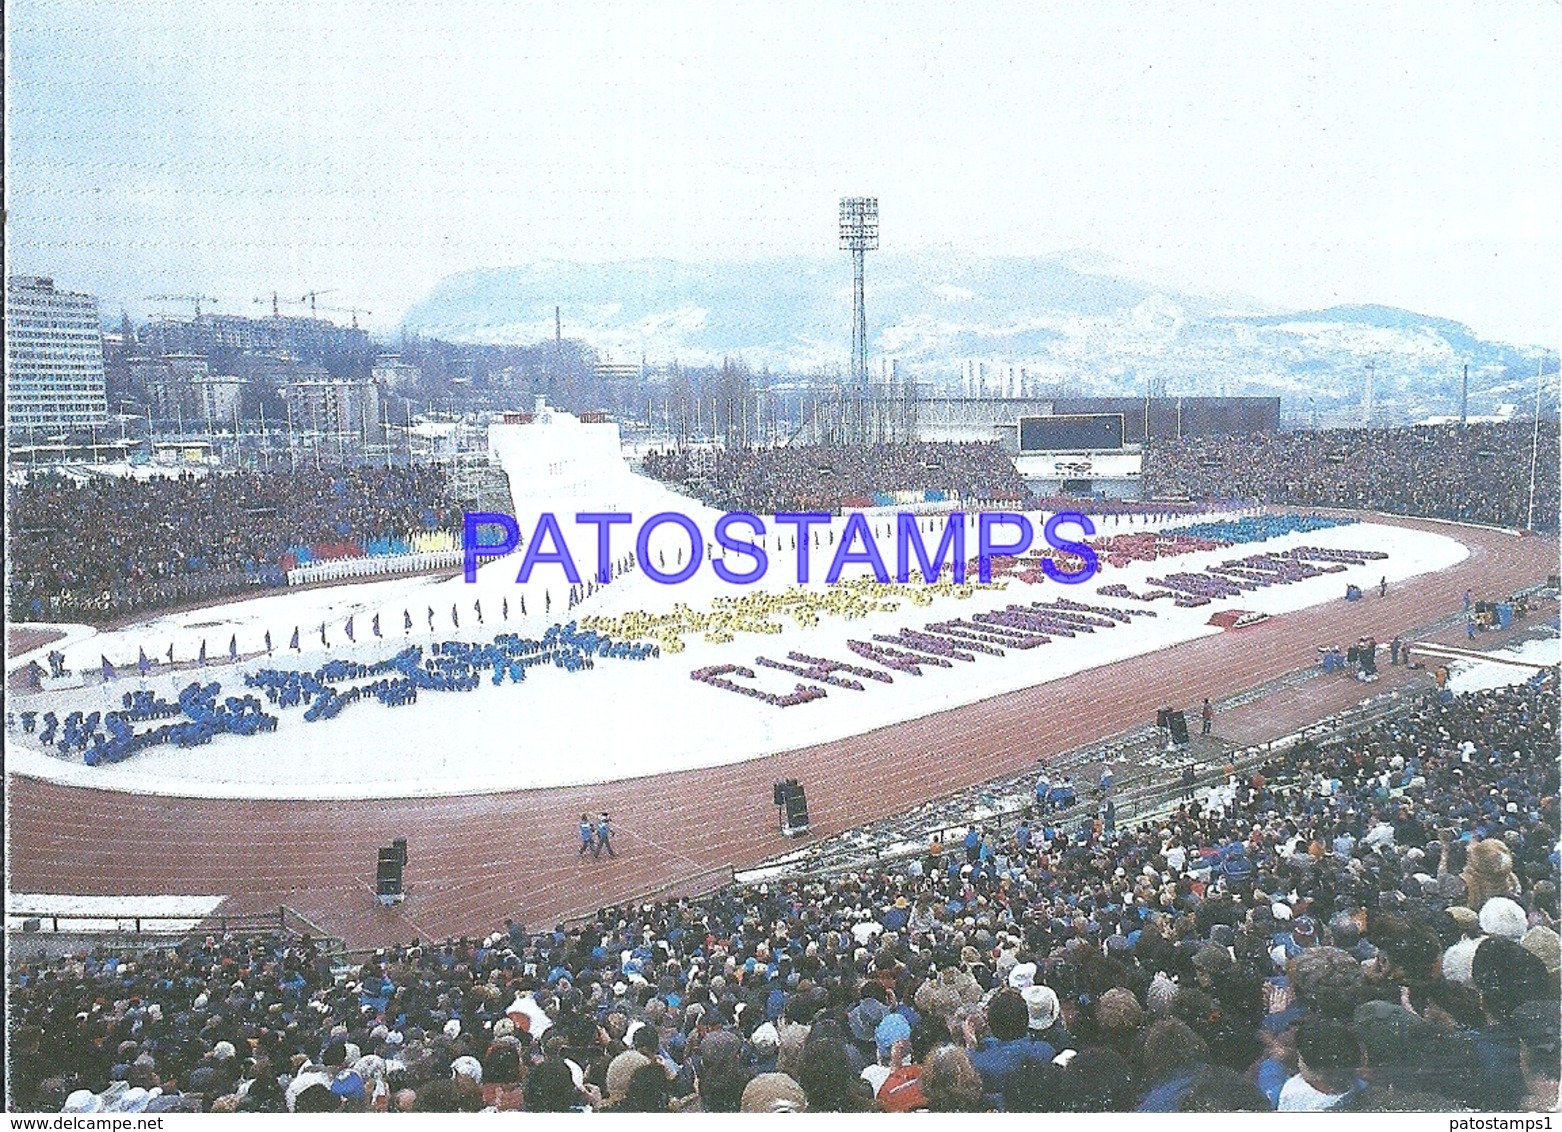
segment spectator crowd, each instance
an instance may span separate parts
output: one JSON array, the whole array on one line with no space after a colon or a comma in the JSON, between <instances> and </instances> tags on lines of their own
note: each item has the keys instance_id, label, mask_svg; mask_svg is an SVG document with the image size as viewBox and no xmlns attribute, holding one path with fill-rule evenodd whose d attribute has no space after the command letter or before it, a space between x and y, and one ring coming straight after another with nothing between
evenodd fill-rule
<instances>
[{"instance_id":1,"label":"spectator crowd","mask_svg":"<svg viewBox=\"0 0 1562 1132\"><path fill-rule=\"evenodd\" d=\"M642 463L646 474L682 488L709 505L725 510L772 514L783 511L818 510L839 513L844 499L871 502L876 494L933 491L964 500L1019 500L1029 494L1012 460L998 444L924 442L840 447L805 446L723 450L683 449L647 453Z\"/></svg>"},{"instance_id":2,"label":"spectator crowd","mask_svg":"<svg viewBox=\"0 0 1562 1132\"><path fill-rule=\"evenodd\" d=\"M1555 670L1525 685L1413 703L1363 731L1292 751L1129 828L1105 825L1078 810L1044 813L873 871L730 887L703 898L603 909L588 923L537 931L513 922L483 938L419 943L345 960L310 939L209 937L123 959L101 954L14 960L9 973L13 1107L77 1113L187 1111L1088 1111L1551 1110L1558 1096L1558 691Z\"/></svg>"},{"instance_id":3,"label":"spectator crowd","mask_svg":"<svg viewBox=\"0 0 1562 1132\"><path fill-rule=\"evenodd\" d=\"M1453 426L1382 429L1340 429L1253 434L1240 437L1191 437L1176 441L1154 441L1144 457L1143 483L1146 496L1239 499L1282 505L1329 506L1515 527L1528 525L1534 422L1518 422L1470 425L1462 432ZM1554 420L1541 425L1535 462L1534 523L1536 530L1557 532L1559 497L1558 427Z\"/></svg>"},{"instance_id":4,"label":"spectator crowd","mask_svg":"<svg viewBox=\"0 0 1562 1132\"><path fill-rule=\"evenodd\" d=\"M451 497L443 470L434 467L388 468L357 467L325 470L217 473L148 479L91 477L84 481L40 472L8 488L7 535L11 616L23 620L99 620L179 603L236 593L259 580L277 581L290 548L326 543L341 547L422 530L459 529L462 509Z\"/></svg>"}]
</instances>

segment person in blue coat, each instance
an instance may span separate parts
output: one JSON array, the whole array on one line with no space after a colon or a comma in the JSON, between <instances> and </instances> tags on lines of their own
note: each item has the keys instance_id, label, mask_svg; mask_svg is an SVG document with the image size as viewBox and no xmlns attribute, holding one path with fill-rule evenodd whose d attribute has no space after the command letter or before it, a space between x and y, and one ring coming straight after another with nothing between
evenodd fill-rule
<instances>
[{"instance_id":1,"label":"person in blue coat","mask_svg":"<svg viewBox=\"0 0 1562 1132\"><path fill-rule=\"evenodd\" d=\"M981 841L980 831L973 825L968 830L962 842L966 857L966 863L973 865L977 863L979 857Z\"/></svg>"},{"instance_id":2,"label":"person in blue coat","mask_svg":"<svg viewBox=\"0 0 1562 1132\"><path fill-rule=\"evenodd\" d=\"M600 856L601 851L605 850L611 858L616 858L617 854L612 844L612 831L608 812L604 811L600 814L596 827L596 843L594 851L594 855Z\"/></svg>"}]
</instances>

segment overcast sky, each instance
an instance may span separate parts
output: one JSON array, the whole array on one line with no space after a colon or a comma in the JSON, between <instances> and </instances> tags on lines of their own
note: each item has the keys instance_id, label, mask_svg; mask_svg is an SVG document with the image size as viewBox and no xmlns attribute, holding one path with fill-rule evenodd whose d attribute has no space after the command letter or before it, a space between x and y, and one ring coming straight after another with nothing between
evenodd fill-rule
<instances>
[{"instance_id":1,"label":"overcast sky","mask_svg":"<svg viewBox=\"0 0 1562 1132\"><path fill-rule=\"evenodd\" d=\"M332 288L322 305L365 306L387 327L448 272L548 258L749 258L781 253L835 255L835 201L848 193L880 196L886 248L956 247L982 253L1096 251L1149 276L1205 293L1242 294L1283 308L1380 301L1466 322L1488 337L1557 346L1562 315L1562 100L1558 94L1559 0L1453 3L1122 3L795 4L379 3L7 0L8 244L11 267L99 293L111 311L153 292L198 290L222 298L221 310L256 312L255 296Z\"/></svg>"}]
</instances>

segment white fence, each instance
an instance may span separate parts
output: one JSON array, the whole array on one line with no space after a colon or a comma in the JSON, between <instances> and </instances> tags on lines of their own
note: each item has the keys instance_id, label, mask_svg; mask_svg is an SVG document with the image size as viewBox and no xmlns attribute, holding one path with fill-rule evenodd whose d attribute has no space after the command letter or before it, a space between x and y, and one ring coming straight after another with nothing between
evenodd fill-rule
<instances>
[{"instance_id":1,"label":"white fence","mask_svg":"<svg viewBox=\"0 0 1562 1132\"><path fill-rule=\"evenodd\" d=\"M289 586L356 578L377 577L398 574L411 574L458 566L463 562L463 550L454 550L336 559L302 565L287 572L287 581Z\"/></svg>"}]
</instances>

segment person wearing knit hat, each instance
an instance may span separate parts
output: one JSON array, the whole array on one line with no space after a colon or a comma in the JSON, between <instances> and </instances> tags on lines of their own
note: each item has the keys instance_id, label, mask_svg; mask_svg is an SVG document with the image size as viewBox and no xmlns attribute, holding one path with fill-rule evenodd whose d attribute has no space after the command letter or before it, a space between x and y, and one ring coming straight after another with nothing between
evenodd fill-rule
<instances>
[{"instance_id":1,"label":"person wearing knit hat","mask_svg":"<svg viewBox=\"0 0 1562 1132\"><path fill-rule=\"evenodd\" d=\"M1461 875L1467 891L1467 902L1471 907L1480 908L1492 897L1506 897L1518 892L1518 882L1513 873L1513 861L1511 853L1500 839L1488 838L1471 844L1467 853L1467 863Z\"/></svg>"},{"instance_id":2,"label":"person wearing knit hat","mask_svg":"<svg viewBox=\"0 0 1562 1132\"><path fill-rule=\"evenodd\" d=\"M747 1083L741 1095L740 1111L744 1113L799 1113L807 1111L806 1095L801 1085L787 1074L776 1072L759 1074Z\"/></svg>"},{"instance_id":3,"label":"person wearing knit hat","mask_svg":"<svg viewBox=\"0 0 1562 1132\"><path fill-rule=\"evenodd\" d=\"M482 1085L483 1073L481 1064L474 1056L463 1056L455 1059L451 1064L451 1076L463 1076L468 1078L478 1085Z\"/></svg>"},{"instance_id":4,"label":"person wearing knit hat","mask_svg":"<svg viewBox=\"0 0 1562 1132\"><path fill-rule=\"evenodd\" d=\"M1468 936L1476 935L1480 932L1478 915L1473 909L1460 905L1447 907L1446 912L1460 932Z\"/></svg>"},{"instance_id":5,"label":"person wearing knit hat","mask_svg":"<svg viewBox=\"0 0 1562 1132\"><path fill-rule=\"evenodd\" d=\"M778 1028L779 1040L776 1058L777 1070L783 1074L794 1075L800 1064L804 1044L810 1031L810 1027L783 1019Z\"/></svg>"},{"instance_id":6,"label":"person wearing knit hat","mask_svg":"<svg viewBox=\"0 0 1562 1132\"><path fill-rule=\"evenodd\" d=\"M650 1058L636 1050L627 1050L614 1057L608 1066L605 1079L607 1099L611 1104L622 1101L628 1091L629 1085L634 1072L644 1065L654 1064Z\"/></svg>"},{"instance_id":7,"label":"person wearing knit hat","mask_svg":"<svg viewBox=\"0 0 1562 1132\"><path fill-rule=\"evenodd\" d=\"M1159 1017L1169 1016L1173 999L1177 989L1176 983L1163 972L1159 970L1153 979L1146 993L1147 1004L1151 1013Z\"/></svg>"},{"instance_id":8,"label":"person wearing knit hat","mask_svg":"<svg viewBox=\"0 0 1562 1132\"><path fill-rule=\"evenodd\" d=\"M1446 981L1460 986L1473 987L1472 965L1476 951L1481 941L1481 937L1461 939L1444 951L1441 962L1441 976Z\"/></svg>"},{"instance_id":9,"label":"person wearing knit hat","mask_svg":"<svg viewBox=\"0 0 1562 1132\"><path fill-rule=\"evenodd\" d=\"M779 1032L775 1024L767 1021L756 1028L750 1036L749 1041L755 1056L755 1071L759 1073L769 1072L774 1070L778 1054L780 1041Z\"/></svg>"},{"instance_id":10,"label":"person wearing knit hat","mask_svg":"<svg viewBox=\"0 0 1562 1132\"><path fill-rule=\"evenodd\" d=\"M1543 925L1538 925L1529 929L1520 940L1521 947L1541 960L1549 974L1556 976L1562 966L1562 956L1558 955L1562 947L1562 939L1556 931Z\"/></svg>"},{"instance_id":11,"label":"person wearing knit hat","mask_svg":"<svg viewBox=\"0 0 1562 1132\"><path fill-rule=\"evenodd\" d=\"M317 1085L323 1086L328 1090L332 1080L331 1076L325 1073L316 1071L307 1071L297 1074L289 1084L284 1095L285 1104L288 1112L294 1112L298 1098L305 1090Z\"/></svg>"},{"instance_id":12,"label":"person wearing knit hat","mask_svg":"<svg viewBox=\"0 0 1562 1132\"><path fill-rule=\"evenodd\" d=\"M1143 1022L1143 1011L1132 991L1122 987L1114 987L1101 996L1094 1006L1093 1017L1098 1027L1107 1035L1109 1040L1129 1038Z\"/></svg>"},{"instance_id":13,"label":"person wearing knit hat","mask_svg":"<svg viewBox=\"0 0 1562 1132\"><path fill-rule=\"evenodd\" d=\"M1479 915L1480 928L1488 935L1497 936L1515 941L1522 939L1528 927L1526 915L1521 907L1514 901L1505 896L1497 896L1486 901L1481 907Z\"/></svg>"}]
</instances>

